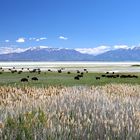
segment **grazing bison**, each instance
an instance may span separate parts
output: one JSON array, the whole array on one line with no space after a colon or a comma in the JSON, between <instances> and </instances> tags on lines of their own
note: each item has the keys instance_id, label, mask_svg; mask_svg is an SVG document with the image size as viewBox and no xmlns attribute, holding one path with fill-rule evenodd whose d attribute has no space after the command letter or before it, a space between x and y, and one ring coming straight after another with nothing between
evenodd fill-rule
<instances>
[{"instance_id":1,"label":"grazing bison","mask_svg":"<svg viewBox=\"0 0 140 140\"><path fill-rule=\"evenodd\" d=\"M52 72L50 71L52 70L48 69L49 72Z\"/></svg>"},{"instance_id":2,"label":"grazing bison","mask_svg":"<svg viewBox=\"0 0 140 140\"><path fill-rule=\"evenodd\" d=\"M17 70L11 70L11 73L13 73L17 72Z\"/></svg>"},{"instance_id":3,"label":"grazing bison","mask_svg":"<svg viewBox=\"0 0 140 140\"><path fill-rule=\"evenodd\" d=\"M68 71L67 74L70 74L72 72Z\"/></svg>"},{"instance_id":4,"label":"grazing bison","mask_svg":"<svg viewBox=\"0 0 140 140\"><path fill-rule=\"evenodd\" d=\"M100 80L100 77L96 77L96 80Z\"/></svg>"},{"instance_id":5,"label":"grazing bison","mask_svg":"<svg viewBox=\"0 0 140 140\"><path fill-rule=\"evenodd\" d=\"M62 70L58 70L58 73L62 73Z\"/></svg>"},{"instance_id":6,"label":"grazing bison","mask_svg":"<svg viewBox=\"0 0 140 140\"><path fill-rule=\"evenodd\" d=\"M80 73L79 69L78 71L77 69L77 73Z\"/></svg>"},{"instance_id":7,"label":"grazing bison","mask_svg":"<svg viewBox=\"0 0 140 140\"><path fill-rule=\"evenodd\" d=\"M38 81L38 78L36 77L32 77L31 80Z\"/></svg>"},{"instance_id":8,"label":"grazing bison","mask_svg":"<svg viewBox=\"0 0 140 140\"><path fill-rule=\"evenodd\" d=\"M80 75L76 75L79 77L83 77L83 75L81 73Z\"/></svg>"},{"instance_id":9,"label":"grazing bison","mask_svg":"<svg viewBox=\"0 0 140 140\"><path fill-rule=\"evenodd\" d=\"M18 74L21 74L22 72L23 71L18 71Z\"/></svg>"},{"instance_id":10,"label":"grazing bison","mask_svg":"<svg viewBox=\"0 0 140 140\"><path fill-rule=\"evenodd\" d=\"M23 78L19 81L24 82L28 82L28 79L27 78Z\"/></svg>"},{"instance_id":11,"label":"grazing bison","mask_svg":"<svg viewBox=\"0 0 140 140\"><path fill-rule=\"evenodd\" d=\"M135 75L131 76L134 78L138 78L139 77Z\"/></svg>"},{"instance_id":12,"label":"grazing bison","mask_svg":"<svg viewBox=\"0 0 140 140\"><path fill-rule=\"evenodd\" d=\"M79 76L75 76L74 79L76 80L80 80L80 77Z\"/></svg>"},{"instance_id":13,"label":"grazing bison","mask_svg":"<svg viewBox=\"0 0 140 140\"><path fill-rule=\"evenodd\" d=\"M107 76L103 74L103 75L100 76L105 77Z\"/></svg>"}]
</instances>

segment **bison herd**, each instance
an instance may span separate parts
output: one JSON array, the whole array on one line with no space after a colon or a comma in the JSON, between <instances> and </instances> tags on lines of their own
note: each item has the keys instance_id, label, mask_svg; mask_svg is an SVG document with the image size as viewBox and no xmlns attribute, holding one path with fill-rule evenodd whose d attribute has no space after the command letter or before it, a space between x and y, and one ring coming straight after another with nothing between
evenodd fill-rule
<instances>
[{"instance_id":1,"label":"bison herd","mask_svg":"<svg viewBox=\"0 0 140 140\"><path fill-rule=\"evenodd\" d=\"M138 76L137 75L129 74L121 74L114 72L105 72L105 73L101 75L101 74L94 77L97 80L99 80L103 78L138 78ZM20 74L25 71L31 73L39 74L43 72L39 69L41 68L32 69L26 68L22 68L19 70L17 70L14 66L13 68L9 68L8 71L9 71L13 74L14 73ZM83 78L86 73L88 73L88 71L85 67L82 71L78 70L75 71L76 75L73 76L74 81L75 80L79 80ZM24 77L19 80L22 82L36 81L40 80L36 77L37 76L31 77L29 75L26 77ZM71 71L63 71L64 69L65 68L61 68L56 71L56 72L61 74L62 73L64 72L65 73L69 74L68 75L72 73ZM48 70L49 73L50 72L54 72L50 69L49 69L43 73L46 74ZM0 68L0 73L1 75L4 70L3 68Z\"/></svg>"},{"instance_id":2,"label":"bison herd","mask_svg":"<svg viewBox=\"0 0 140 140\"><path fill-rule=\"evenodd\" d=\"M100 76L95 77L97 81L98 80L102 78L100 77L107 78L138 78L138 76L137 75L123 74L115 74L115 72L109 73L110 72L105 72L107 73L103 74L99 77Z\"/></svg>"},{"instance_id":3,"label":"bison herd","mask_svg":"<svg viewBox=\"0 0 140 140\"><path fill-rule=\"evenodd\" d=\"M28 82L29 80L29 76L26 77L28 78L21 78L20 82L21 81L22 82ZM31 80L34 81L38 81L38 78L36 77L32 77Z\"/></svg>"}]
</instances>

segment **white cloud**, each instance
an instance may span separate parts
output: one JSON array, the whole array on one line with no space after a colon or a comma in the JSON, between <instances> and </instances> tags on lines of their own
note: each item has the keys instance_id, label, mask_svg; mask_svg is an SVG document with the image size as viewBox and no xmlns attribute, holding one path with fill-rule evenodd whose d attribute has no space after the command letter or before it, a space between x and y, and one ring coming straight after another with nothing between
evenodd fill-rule
<instances>
[{"instance_id":1,"label":"white cloud","mask_svg":"<svg viewBox=\"0 0 140 140\"><path fill-rule=\"evenodd\" d=\"M4 54L13 53L18 53L26 51L28 48L22 48L8 47L0 47L0 54Z\"/></svg>"},{"instance_id":2,"label":"white cloud","mask_svg":"<svg viewBox=\"0 0 140 140\"><path fill-rule=\"evenodd\" d=\"M15 41L19 43L24 43L25 42L25 38L19 38Z\"/></svg>"},{"instance_id":3,"label":"white cloud","mask_svg":"<svg viewBox=\"0 0 140 140\"><path fill-rule=\"evenodd\" d=\"M40 39L36 39L37 42L41 40Z\"/></svg>"},{"instance_id":4,"label":"white cloud","mask_svg":"<svg viewBox=\"0 0 140 140\"><path fill-rule=\"evenodd\" d=\"M44 37L41 37L40 40L46 40L48 38Z\"/></svg>"},{"instance_id":5,"label":"white cloud","mask_svg":"<svg viewBox=\"0 0 140 140\"><path fill-rule=\"evenodd\" d=\"M129 49L130 47L126 45L116 45L112 47L115 49Z\"/></svg>"},{"instance_id":6,"label":"white cloud","mask_svg":"<svg viewBox=\"0 0 140 140\"><path fill-rule=\"evenodd\" d=\"M8 41L10 40L5 40L6 43L10 42Z\"/></svg>"},{"instance_id":7,"label":"white cloud","mask_svg":"<svg viewBox=\"0 0 140 140\"><path fill-rule=\"evenodd\" d=\"M59 36L59 39L63 40L67 40L68 38L63 36Z\"/></svg>"},{"instance_id":8,"label":"white cloud","mask_svg":"<svg viewBox=\"0 0 140 140\"><path fill-rule=\"evenodd\" d=\"M39 41L46 40L48 38L44 37L40 37L42 38L37 38L36 41L38 42Z\"/></svg>"},{"instance_id":9,"label":"white cloud","mask_svg":"<svg viewBox=\"0 0 140 140\"><path fill-rule=\"evenodd\" d=\"M100 47L90 48L78 48L74 49L82 53L94 55L97 55L108 51L112 49L111 48L110 46L98 46Z\"/></svg>"}]
</instances>

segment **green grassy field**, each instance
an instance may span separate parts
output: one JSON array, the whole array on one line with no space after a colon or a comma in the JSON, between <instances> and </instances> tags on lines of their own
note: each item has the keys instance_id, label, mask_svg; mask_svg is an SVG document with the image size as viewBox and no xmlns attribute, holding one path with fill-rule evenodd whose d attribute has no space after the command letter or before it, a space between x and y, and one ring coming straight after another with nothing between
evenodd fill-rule
<instances>
[{"instance_id":1,"label":"green grassy field","mask_svg":"<svg viewBox=\"0 0 140 140\"><path fill-rule=\"evenodd\" d=\"M96 80L95 76L100 76L105 73L84 73L84 76L78 80L74 80L74 78L77 74L76 72L74 73L68 74L65 72L60 73L54 72L41 72L40 74L36 73L22 72L21 74L8 72L2 72L4 73L0 74L0 85L5 85L18 86L22 86L26 85L31 86L40 86L38 87L45 86L57 86L62 85L67 86L84 85L103 85L113 83L121 83L136 84L140 84L140 73L130 73L128 74L135 75L139 76L139 78L103 78L102 76L100 80ZM21 78L27 78L28 75L29 77L29 82L25 83L27 82L22 83L20 82ZM35 76L40 80L36 81L32 81L31 78L33 77ZM124 73L127 74L129 73Z\"/></svg>"}]
</instances>

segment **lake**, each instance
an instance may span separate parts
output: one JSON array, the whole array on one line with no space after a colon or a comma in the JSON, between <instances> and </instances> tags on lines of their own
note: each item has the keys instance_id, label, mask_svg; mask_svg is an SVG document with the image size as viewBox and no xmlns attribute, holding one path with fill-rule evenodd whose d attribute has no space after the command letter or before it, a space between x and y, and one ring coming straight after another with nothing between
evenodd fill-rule
<instances>
[{"instance_id":1,"label":"lake","mask_svg":"<svg viewBox=\"0 0 140 140\"><path fill-rule=\"evenodd\" d=\"M27 68L33 69L35 68L39 68L43 71L45 71L49 69L56 71L60 68L63 68L64 71L68 71L83 70L85 68L90 72L104 72L108 71L123 72L140 72L140 67L132 67L132 65L140 65L140 62L95 62L87 61L89 62L81 61L71 61L69 62L0 62L0 67L2 67L5 71L9 69L10 68L14 67L18 70L21 70L19 69L24 68L24 72L25 70L26 72Z\"/></svg>"}]
</instances>

